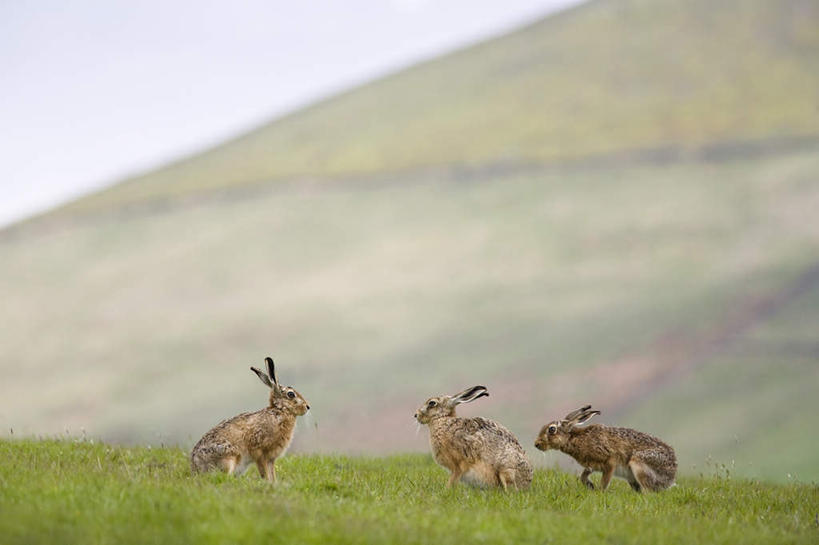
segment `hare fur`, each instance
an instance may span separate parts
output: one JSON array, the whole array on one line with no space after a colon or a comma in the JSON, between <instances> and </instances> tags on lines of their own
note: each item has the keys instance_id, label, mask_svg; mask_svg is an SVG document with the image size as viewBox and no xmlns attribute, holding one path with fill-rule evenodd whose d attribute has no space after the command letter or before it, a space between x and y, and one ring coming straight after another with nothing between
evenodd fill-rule
<instances>
[{"instance_id":1,"label":"hare fur","mask_svg":"<svg viewBox=\"0 0 819 545\"><path fill-rule=\"evenodd\" d=\"M627 480L634 491L661 491L673 485L677 468L675 452L671 447L656 437L632 429L596 425L580 426L592 417L601 413L587 405L568 414L563 419L551 422L542 428L535 442L536 449L544 450L555 449L571 456L584 468L580 477L581 483L593 490L594 486L588 476L595 471L602 472L600 487L605 491L614 475Z\"/></svg>"},{"instance_id":2,"label":"hare fur","mask_svg":"<svg viewBox=\"0 0 819 545\"><path fill-rule=\"evenodd\" d=\"M253 367L250 368L269 389L269 406L259 411L241 414L222 422L206 433L195 445L191 453L191 467L193 472L202 472L214 469L220 469L230 474L242 474L251 463L255 463L261 476L271 482L276 481L275 464L276 459L284 454L293 438L297 416L304 415L311 408L306 400L293 388L279 385L276 377L274 364L272 358L266 358L269 375Z\"/></svg>"},{"instance_id":3,"label":"hare fur","mask_svg":"<svg viewBox=\"0 0 819 545\"><path fill-rule=\"evenodd\" d=\"M521 489L527 489L532 481L533 470L519 442L509 430L494 421L479 417L471 418L460 418L455 415L455 408L458 404L471 401L489 395L484 386L475 386L453 396L441 396L428 399L417 411L414 416L419 423L428 425L431 450L437 463L450 471L448 487L460 480L474 485Z\"/></svg>"}]
</instances>

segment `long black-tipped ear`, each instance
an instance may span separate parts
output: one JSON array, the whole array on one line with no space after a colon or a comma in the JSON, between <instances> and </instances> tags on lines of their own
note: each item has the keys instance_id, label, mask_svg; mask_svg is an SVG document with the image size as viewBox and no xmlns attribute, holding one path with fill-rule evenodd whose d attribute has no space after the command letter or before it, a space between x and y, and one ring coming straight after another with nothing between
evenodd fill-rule
<instances>
[{"instance_id":1,"label":"long black-tipped ear","mask_svg":"<svg viewBox=\"0 0 819 545\"><path fill-rule=\"evenodd\" d=\"M575 420L575 424L579 425L583 424L596 415L601 414L601 412L597 410L587 410Z\"/></svg>"},{"instance_id":2,"label":"long black-tipped ear","mask_svg":"<svg viewBox=\"0 0 819 545\"><path fill-rule=\"evenodd\" d=\"M256 368L251 366L250 368L259 378L264 384L271 388L275 387L271 382L267 374L260 370Z\"/></svg>"},{"instance_id":3,"label":"long black-tipped ear","mask_svg":"<svg viewBox=\"0 0 819 545\"><path fill-rule=\"evenodd\" d=\"M270 357L265 357L265 361L267 365L269 377L276 386L278 386L278 382L275 371L275 367L273 359Z\"/></svg>"},{"instance_id":4,"label":"long black-tipped ear","mask_svg":"<svg viewBox=\"0 0 819 545\"><path fill-rule=\"evenodd\" d=\"M591 405L586 405L582 407L569 413L564 417L563 421L571 422L580 416L585 412L591 409Z\"/></svg>"},{"instance_id":5,"label":"long black-tipped ear","mask_svg":"<svg viewBox=\"0 0 819 545\"><path fill-rule=\"evenodd\" d=\"M489 396L486 387L482 386L473 386L454 396L453 395L453 400L456 403L464 403L473 401L482 397Z\"/></svg>"}]
</instances>

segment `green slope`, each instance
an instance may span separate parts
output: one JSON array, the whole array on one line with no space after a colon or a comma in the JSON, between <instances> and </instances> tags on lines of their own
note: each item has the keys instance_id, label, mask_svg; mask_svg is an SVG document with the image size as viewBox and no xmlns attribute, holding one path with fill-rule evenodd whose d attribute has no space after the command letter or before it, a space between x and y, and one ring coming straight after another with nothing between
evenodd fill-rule
<instances>
[{"instance_id":1,"label":"green slope","mask_svg":"<svg viewBox=\"0 0 819 545\"><path fill-rule=\"evenodd\" d=\"M805 415L818 412L815 331L819 330L816 271L819 252L819 141L807 137L816 125L816 4L812 2L605 2L601 0L327 101L180 164L113 187L46 216L0 232L0 434L86 433L113 441L190 444L223 417L262 406L266 394L247 368L273 353L280 365L282 380L299 388L315 409L296 434L295 451L389 452L429 448L409 416L426 397L482 382L493 395L463 410L500 419L529 446L541 424L586 401L600 406L604 423L637 426L667 439L679 450L681 472L696 475L710 458L743 474L779 481L819 479L817 440L793 419L793 399ZM327 177L325 183L278 179L307 173Z\"/></svg>"},{"instance_id":2,"label":"green slope","mask_svg":"<svg viewBox=\"0 0 819 545\"><path fill-rule=\"evenodd\" d=\"M667 147L689 149L713 142L760 140L819 134L819 6L811 0L632 0L610 1L597 0L513 33L423 64L333 98L263 126L228 143L75 203L74 209L100 208L152 198L185 194L192 191L292 177L352 175L438 165L565 160L599 154Z\"/></svg>"},{"instance_id":3,"label":"green slope","mask_svg":"<svg viewBox=\"0 0 819 545\"><path fill-rule=\"evenodd\" d=\"M253 474L234 479L218 474L191 476L185 453L176 449L129 449L64 442L0 442L0 531L5 545L48 543L407 543L460 542L481 543L677 543L748 544L815 543L817 530L815 516L819 506L819 488L803 484L773 485L716 477L680 479L678 486L659 494L639 496L617 479L606 493L585 490L576 477L553 471L537 471L530 491L510 493L464 487L445 490L446 473L427 456L398 456L378 459L331 456L287 457L278 462L280 481L274 488Z\"/></svg>"},{"instance_id":4,"label":"green slope","mask_svg":"<svg viewBox=\"0 0 819 545\"><path fill-rule=\"evenodd\" d=\"M819 438L799 415L802 407L811 414L819 409L815 394L819 381L819 338L816 334L819 323L819 267L814 267L804 278L804 286L788 304L765 318L756 320L740 338L704 360L700 369L651 394L628 419L637 426L651 426L660 430L673 414L674 429L669 436L683 458L702 464L701 452L709 452L714 463L725 464L731 471L782 480L783 477L815 479Z\"/></svg>"},{"instance_id":5,"label":"green slope","mask_svg":"<svg viewBox=\"0 0 819 545\"><path fill-rule=\"evenodd\" d=\"M28 433L87 432L114 440L191 442L224 416L261 406L265 391L247 368L271 352L280 362L282 380L295 385L312 402L315 417L298 431L296 450L427 450L425 435L416 436L410 414L428 396L478 383L489 385L492 396L463 410L502 419L529 445L540 425L580 402L593 401L603 409L605 422L637 425L671 440L686 453L681 466L686 473L713 455L726 462L738 456L735 436L762 441L771 431L753 424L760 412L785 420L792 410L772 398L760 406L760 393L774 388L784 396L798 394L812 380L810 359L780 373L747 372L745 359L732 357L733 351L754 351L754 328L772 321L768 314L737 330L734 349L687 355L701 334L732 327L735 310L753 298L786 290L819 253L819 234L814 217L819 201L819 150L729 162L554 171L467 180L442 176L321 190L273 187L244 198L217 199L108 216L3 238L0 292L7 318L0 340L4 349L0 429ZM722 374L740 376L748 396L725 399L723 381L704 388L675 390L675 380L702 357L725 359ZM808 346L819 319L819 306L791 302L773 316L804 324L805 329L788 333ZM808 480L817 478L817 448L804 448L800 463L764 473L778 480L793 472ZM718 423L725 402L746 419L741 428L707 424L706 413ZM755 366L781 366L790 349L775 347L754 357ZM681 339L669 371L656 341L670 335ZM818 409L816 396L805 396L801 407L809 413ZM690 410L664 410L682 394ZM783 459L770 451L757 464ZM693 421L709 433L689 433ZM646 399L644 387L658 397Z\"/></svg>"}]
</instances>

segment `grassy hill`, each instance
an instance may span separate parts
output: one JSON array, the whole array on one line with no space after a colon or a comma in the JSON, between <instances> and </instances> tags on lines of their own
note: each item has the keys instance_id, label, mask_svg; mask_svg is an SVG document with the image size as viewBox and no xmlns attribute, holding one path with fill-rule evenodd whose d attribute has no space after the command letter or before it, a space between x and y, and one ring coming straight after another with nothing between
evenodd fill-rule
<instances>
[{"instance_id":1,"label":"grassy hill","mask_svg":"<svg viewBox=\"0 0 819 545\"><path fill-rule=\"evenodd\" d=\"M113 448L102 444L1 441L0 446L0 510L0 530L5 544L68 543L365 543L426 543L453 540L499 543L581 543L598 542L635 543L814 543L819 529L814 517L819 509L819 490L805 484L771 485L716 476L682 479L677 486L663 493L639 496L619 480L605 493L587 491L575 477L556 471L537 471L530 491L514 493L460 487L444 489L446 474L425 455L397 456L383 459L330 456L290 456L280 461L280 481L274 488L253 474L231 479L221 474L191 476L185 452L175 449Z\"/></svg>"},{"instance_id":2,"label":"grassy hill","mask_svg":"<svg viewBox=\"0 0 819 545\"><path fill-rule=\"evenodd\" d=\"M716 2L705 0L597 0L545 19L519 31L428 62L332 98L262 126L221 146L136 178L73 204L75 210L97 209L151 198L180 196L192 191L297 177L332 177L456 164L479 165L493 162L522 163L577 159L595 155L648 152L689 151L714 142L755 141L819 134L819 7L811 0L735 0Z\"/></svg>"},{"instance_id":3,"label":"grassy hill","mask_svg":"<svg viewBox=\"0 0 819 545\"><path fill-rule=\"evenodd\" d=\"M811 136L817 115L817 7L813 2L626 2L598 1L341 95L169 168L147 174L0 233L0 316L0 434L30 435L85 432L111 441L190 445L219 419L264 405L265 391L247 368L272 353L279 365L281 380L298 388L315 408L297 431L294 451L364 453L428 450L409 415L428 396L486 383L492 396L462 410L502 420L529 446L541 424L587 401L599 406L605 423L635 426L664 438L679 451L681 472L696 475L710 459L740 474L777 481L819 479L819 445L800 416L819 412L819 343L819 222L819 140ZM547 465L564 459L550 454Z\"/></svg>"}]
</instances>

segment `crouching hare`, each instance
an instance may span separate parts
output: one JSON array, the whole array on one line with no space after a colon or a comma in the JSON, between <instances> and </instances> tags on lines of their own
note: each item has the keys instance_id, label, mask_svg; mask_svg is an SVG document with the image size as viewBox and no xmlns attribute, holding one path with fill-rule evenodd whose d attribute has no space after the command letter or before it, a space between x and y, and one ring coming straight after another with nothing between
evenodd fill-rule
<instances>
[{"instance_id":1,"label":"crouching hare","mask_svg":"<svg viewBox=\"0 0 819 545\"><path fill-rule=\"evenodd\" d=\"M280 386L276 377L274 363L269 356L266 360L268 374L254 367L250 368L270 390L268 407L255 412L241 414L222 422L205 434L194 447L191 453L191 467L193 472L202 472L220 468L230 474L242 474L252 462L255 462L261 476L271 482L276 481L275 464L276 459L284 454L293 437L297 417L306 414L310 407L306 400L293 388Z\"/></svg>"},{"instance_id":2,"label":"crouching hare","mask_svg":"<svg viewBox=\"0 0 819 545\"><path fill-rule=\"evenodd\" d=\"M568 414L561 420L551 422L542 428L535 442L537 448L543 451L551 449L559 450L574 458L584 468L579 480L589 488L595 489L588 477L594 471L602 471L600 486L605 491L613 475L627 480L633 489L638 492L645 490L660 491L673 485L677 468L676 456L672 448L657 438L629 428L620 428L597 425L581 426L600 412L587 405Z\"/></svg>"},{"instance_id":3,"label":"crouching hare","mask_svg":"<svg viewBox=\"0 0 819 545\"><path fill-rule=\"evenodd\" d=\"M459 480L480 486L500 486L504 488L527 489L532 481L533 469L516 437L503 426L493 421L479 417L461 418L455 416L455 406L489 395L484 386L475 386L453 396L445 395L428 399L417 411L414 416L419 423L428 425L433 456L437 463L450 471L449 487Z\"/></svg>"}]
</instances>

